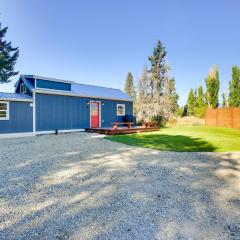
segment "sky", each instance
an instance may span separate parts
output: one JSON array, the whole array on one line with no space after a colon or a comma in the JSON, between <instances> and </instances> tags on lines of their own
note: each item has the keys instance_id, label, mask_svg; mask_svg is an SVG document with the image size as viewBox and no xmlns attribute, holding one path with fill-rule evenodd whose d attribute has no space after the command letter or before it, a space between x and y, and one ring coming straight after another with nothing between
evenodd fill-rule
<instances>
[{"instance_id":1,"label":"sky","mask_svg":"<svg viewBox=\"0 0 240 240\"><path fill-rule=\"evenodd\" d=\"M148 57L152 52L157 40L161 40L167 51L167 62L171 69L169 75L175 78L177 91L180 96L179 104L184 106L190 88L196 88L201 84L205 87L204 81L210 68L218 63L220 80L220 94L228 91L228 84L231 77L232 65L240 65L240 0L203 0L199 1L189 0L147 0L100 0L91 0L87 1L75 0L0 0L0 21L3 27L9 27L6 40L12 41L13 46L18 46L20 50L20 55L15 69L21 74L32 74L63 79L83 83L123 89L127 73L132 72L136 83L141 75L144 65L149 65ZM12 83L0 85L0 91L12 92L19 75L12 78Z\"/></svg>"}]
</instances>

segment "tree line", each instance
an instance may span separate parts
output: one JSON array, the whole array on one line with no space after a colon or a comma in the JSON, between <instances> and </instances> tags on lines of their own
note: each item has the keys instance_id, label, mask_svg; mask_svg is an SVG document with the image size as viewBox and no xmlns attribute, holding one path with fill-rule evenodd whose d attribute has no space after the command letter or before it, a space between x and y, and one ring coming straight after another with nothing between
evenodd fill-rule
<instances>
[{"instance_id":1,"label":"tree line","mask_svg":"<svg viewBox=\"0 0 240 240\"><path fill-rule=\"evenodd\" d=\"M179 107L178 102L179 95L176 93L175 80L173 77L169 77L170 66L166 62L167 51L160 40L159 40L153 50L153 54L148 57L149 63L149 67L145 66L139 79L138 80L136 86L134 83L133 76L131 72L128 73L126 80L124 89L126 93L132 97L133 101L133 106L134 114L138 120L146 120L150 121L154 120L161 124L168 120L171 116L175 115Z\"/></svg>"},{"instance_id":2,"label":"tree line","mask_svg":"<svg viewBox=\"0 0 240 240\"><path fill-rule=\"evenodd\" d=\"M203 92L203 87L199 86L197 90L190 89L188 96L187 103L181 110L181 115L184 116L188 115L189 116L204 117L206 109L210 108L214 109L219 107L219 87L220 89L219 73L217 65L209 71L208 75L205 80L206 88L206 93ZM222 96L222 107L240 107L240 68L237 66L232 66L232 78L229 83L229 94L223 93Z\"/></svg>"}]
</instances>

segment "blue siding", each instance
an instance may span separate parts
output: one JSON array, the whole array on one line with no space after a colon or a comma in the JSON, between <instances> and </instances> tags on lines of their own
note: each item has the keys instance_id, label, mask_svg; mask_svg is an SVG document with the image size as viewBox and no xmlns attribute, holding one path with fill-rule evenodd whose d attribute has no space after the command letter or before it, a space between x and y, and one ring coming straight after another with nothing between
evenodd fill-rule
<instances>
[{"instance_id":1,"label":"blue siding","mask_svg":"<svg viewBox=\"0 0 240 240\"><path fill-rule=\"evenodd\" d=\"M132 114L132 102L128 102L122 101L98 99L76 97L42 94L37 93L36 96L36 131L43 131L59 129L80 129L85 128L90 126L90 107L87 103L90 101L101 101L101 109L102 127L112 126L113 121L121 121L122 117L117 117L117 104L126 104L126 114Z\"/></svg>"},{"instance_id":2,"label":"blue siding","mask_svg":"<svg viewBox=\"0 0 240 240\"><path fill-rule=\"evenodd\" d=\"M56 90L71 91L71 85L70 83L58 82L45 80L37 79L36 86L39 88L53 89Z\"/></svg>"},{"instance_id":3,"label":"blue siding","mask_svg":"<svg viewBox=\"0 0 240 240\"><path fill-rule=\"evenodd\" d=\"M34 88L35 84L35 79L31 78L25 78L28 83Z\"/></svg>"},{"instance_id":4,"label":"blue siding","mask_svg":"<svg viewBox=\"0 0 240 240\"><path fill-rule=\"evenodd\" d=\"M22 78L19 82L19 83L16 89L16 93L20 93L20 86L23 82ZM26 94L32 97L32 93L28 87L27 85L27 90ZM30 83L31 83L31 82L30 81Z\"/></svg>"},{"instance_id":5,"label":"blue siding","mask_svg":"<svg viewBox=\"0 0 240 240\"><path fill-rule=\"evenodd\" d=\"M32 107L30 107L30 103L28 102L16 102L10 101L9 104L9 116L10 116L9 120L0 120L0 134L7 133L15 133L28 132L32 132L33 130L32 121L33 123L32 115L33 117L32 111Z\"/></svg>"}]
</instances>

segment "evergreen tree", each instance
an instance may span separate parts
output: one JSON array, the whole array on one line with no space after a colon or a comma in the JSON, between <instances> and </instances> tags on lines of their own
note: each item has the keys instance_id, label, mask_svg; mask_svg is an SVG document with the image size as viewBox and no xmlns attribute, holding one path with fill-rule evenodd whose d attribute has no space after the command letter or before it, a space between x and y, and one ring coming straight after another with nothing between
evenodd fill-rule
<instances>
[{"instance_id":1,"label":"evergreen tree","mask_svg":"<svg viewBox=\"0 0 240 240\"><path fill-rule=\"evenodd\" d=\"M184 117L188 115L188 106L186 105L184 105L183 110L181 116L182 117Z\"/></svg>"},{"instance_id":2,"label":"evergreen tree","mask_svg":"<svg viewBox=\"0 0 240 240\"><path fill-rule=\"evenodd\" d=\"M237 67L239 66L233 66L232 71L232 79L229 84L229 106L232 107L239 107L240 105L240 68Z\"/></svg>"},{"instance_id":3,"label":"evergreen tree","mask_svg":"<svg viewBox=\"0 0 240 240\"><path fill-rule=\"evenodd\" d=\"M135 94L135 89L134 85L133 76L131 72L130 71L127 75L127 77L125 83L124 91L130 96L133 98L134 96L135 98L136 92Z\"/></svg>"},{"instance_id":4,"label":"evergreen tree","mask_svg":"<svg viewBox=\"0 0 240 240\"><path fill-rule=\"evenodd\" d=\"M163 92L164 82L166 78L166 74L168 70L168 68L165 62L165 58L167 53L164 46L162 44L160 40L158 40L157 44L153 51L153 53L149 58L149 60L151 64L151 70L150 68L151 78L150 85L151 89L151 93L153 97L158 98L158 96L163 95Z\"/></svg>"},{"instance_id":5,"label":"evergreen tree","mask_svg":"<svg viewBox=\"0 0 240 240\"><path fill-rule=\"evenodd\" d=\"M227 107L227 103L226 94L224 93L222 93L222 106L223 108Z\"/></svg>"},{"instance_id":6,"label":"evergreen tree","mask_svg":"<svg viewBox=\"0 0 240 240\"><path fill-rule=\"evenodd\" d=\"M162 44L161 41L158 41L156 47L154 48L153 53L149 58L149 59L151 66L149 73L150 73L150 92L151 100L149 106L151 112L151 116L153 119L155 118L159 119L164 118L168 119L171 114L171 112L169 112L169 105L166 98L164 96L164 87L167 81L168 81L168 77L167 75L169 68L166 63L165 60L167 52L166 52L165 48ZM160 118L159 117L161 114Z\"/></svg>"},{"instance_id":7,"label":"evergreen tree","mask_svg":"<svg viewBox=\"0 0 240 240\"><path fill-rule=\"evenodd\" d=\"M206 95L208 106L211 108L217 108L219 103L218 102L218 96L220 84L219 80L219 76L217 64L212 71L211 69L210 71L206 79L205 79L207 90Z\"/></svg>"},{"instance_id":8,"label":"evergreen tree","mask_svg":"<svg viewBox=\"0 0 240 240\"><path fill-rule=\"evenodd\" d=\"M179 107L178 105L178 101L179 97L176 91L175 80L175 78L170 78L172 79L168 79L165 83L165 93L164 95L166 99L166 104L169 104L170 109L169 109L172 113L176 113Z\"/></svg>"},{"instance_id":9,"label":"evergreen tree","mask_svg":"<svg viewBox=\"0 0 240 240\"><path fill-rule=\"evenodd\" d=\"M188 115L191 116L195 114L196 99L195 98L193 89L190 89L190 91L188 97L187 103Z\"/></svg>"},{"instance_id":10,"label":"evergreen tree","mask_svg":"<svg viewBox=\"0 0 240 240\"><path fill-rule=\"evenodd\" d=\"M155 120L161 125L173 115L176 111L178 107L177 101L178 97L175 87L175 80L168 77L169 66L166 64L165 60L167 52L166 52L165 48L159 40L154 48L153 53L149 58L149 60L151 65L149 70L145 67L142 75L139 81L137 91L137 101L138 105L137 110L138 114L137 115L139 120L143 118L149 120Z\"/></svg>"},{"instance_id":11,"label":"evergreen tree","mask_svg":"<svg viewBox=\"0 0 240 240\"><path fill-rule=\"evenodd\" d=\"M6 35L8 29L7 27L3 28L1 28L1 22L0 25L0 83L6 83L11 81L9 79L13 76L17 75L19 73L14 71L14 67L16 63L17 59L19 55L19 51L17 47L16 48L12 47L12 46L11 42L8 42L5 40L4 39Z\"/></svg>"},{"instance_id":12,"label":"evergreen tree","mask_svg":"<svg viewBox=\"0 0 240 240\"><path fill-rule=\"evenodd\" d=\"M136 114L136 92L134 84L133 76L131 72L130 71L127 75L126 81L125 83L125 87L124 89L127 94L132 97L133 101L133 112L135 116Z\"/></svg>"}]
</instances>

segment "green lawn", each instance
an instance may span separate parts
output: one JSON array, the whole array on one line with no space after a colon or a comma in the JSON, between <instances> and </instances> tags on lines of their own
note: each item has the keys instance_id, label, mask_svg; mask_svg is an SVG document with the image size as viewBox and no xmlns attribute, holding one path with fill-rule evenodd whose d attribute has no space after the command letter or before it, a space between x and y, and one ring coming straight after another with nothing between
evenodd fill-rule
<instances>
[{"instance_id":1,"label":"green lawn","mask_svg":"<svg viewBox=\"0 0 240 240\"><path fill-rule=\"evenodd\" d=\"M240 130L234 129L220 128L216 128L201 126L192 126L190 127L171 127L163 128L159 131L155 132L151 132L138 134L122 135L106 137L109 140L136 146L150 148L167 151L201 152L207 151L208 152L238 151L240 151Z\"/></svg>"}]
</instances>

